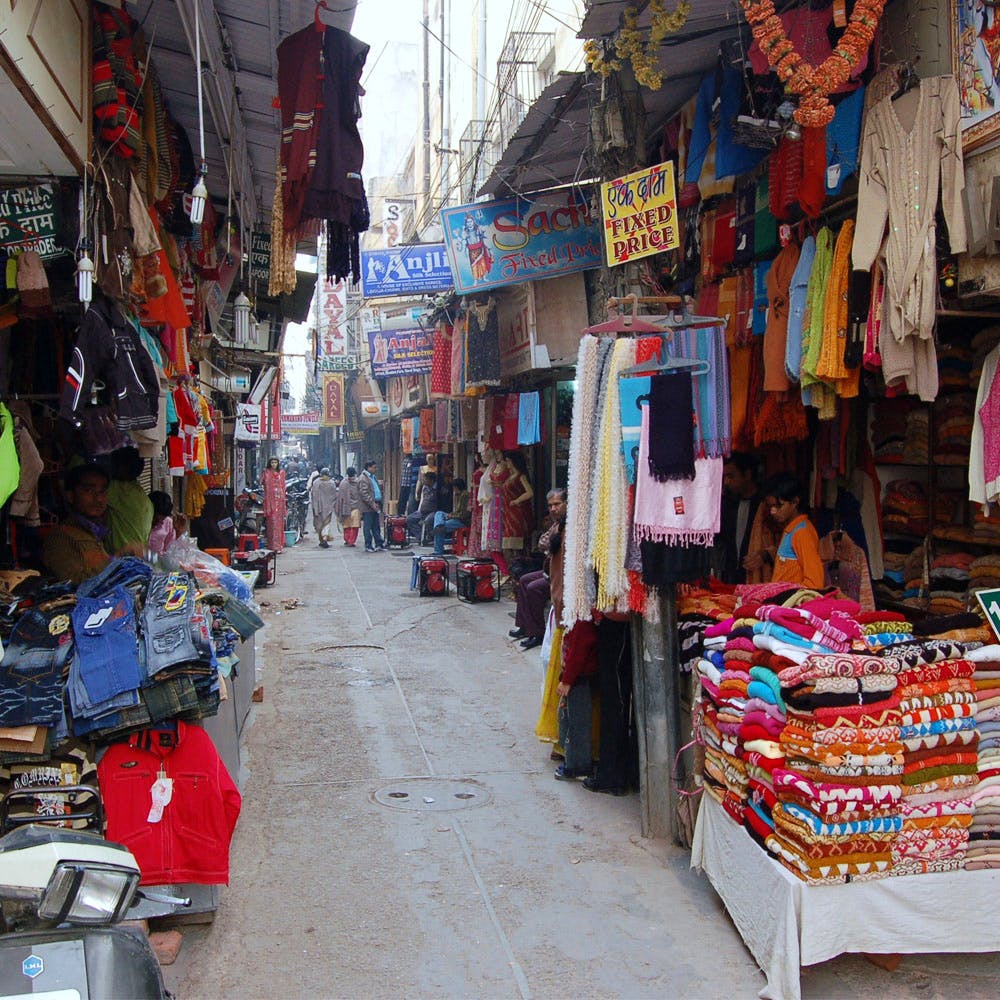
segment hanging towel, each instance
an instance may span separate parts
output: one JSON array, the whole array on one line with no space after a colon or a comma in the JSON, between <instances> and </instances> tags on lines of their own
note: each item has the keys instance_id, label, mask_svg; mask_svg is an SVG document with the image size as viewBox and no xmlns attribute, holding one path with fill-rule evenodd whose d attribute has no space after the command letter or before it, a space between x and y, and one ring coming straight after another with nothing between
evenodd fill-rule
<instances>
[{"instance_id":1,"label":"hanging towel","mask_svg":"<svg viewBox=\"0 0 1000 1000\"><path fill-rule=\"evenodd\" d=\"M711 546L720 528L720 520L723 458L698 459L695 463L695 479L656 482L649 473L648 456L649 430L649 407L643 407L637 474L637 483L634 522L634 534L638 541L659 541L674 545L692 545Z\"/></svg>"},{"instance_id":2,"label":"hanging towel","mask_svg":"<svg viewBox=\"0 0 1000 1000\"><path fill-rule=\"evenodd\" d=\"M414 428L415 418L404 418L401 422L401 450L403 454L409 455L413 453L415 437L414 432Z\"/></svg>"},{"instance_id":3,"label":"hanging towel","mask_svg":"<svg viewBox=\"0 0 1000 1000\"><path fill-rule=\"evenodd\" d=\"M634 485L636 478L636 461L638 453L641 424L641 411L643 407L639 400L644 396L648 399L652 380L650 376L621 378L619 388L622 431L622 448L628 481Z\"/></svg>"},{"instance_id":4,"label":"hanging towel","mask_svg":"<svg viewBox=\"0 0 1000 1000\"><path fill-rule=\"evenodd\" d=\"M519 403L517 443L521 445L532 445L540 442L539 392L520 393Z\"/></svg>"},{"instance_id":5,"label":"hanging towel","mask_svg":"<svg viewBox=\"0 0 1000 1000\"><path fill-rule=\"evenodd\" d=\"M509 451L515 450L518 444L519 424L519 393L509 393L505 398L505 404L503 424L503 449Z\"/></svg>"},{"instance_id":6,"label":"hanging towel","mask_svg":"<svg viewBox=\"0 0 1000 1000\"><path fill-rule=\"evenodd\" d=\"M692 378L690 372L679 371L652 377L648 418L650 430L649 453L649 474L658 482L675 479L692 480L695 476L694 453Z\"/></svg>"},{"instance_id":7,"label":"hanging towel","mask_svg":"<svg viewBox=\"0 0 1000 1000\"><path fill-rule=\"evenodd\" d=\"M435 429L434 436L435 442L443 442L447 440L449 419L449 407L447 401L437 401L434 407L435 421L434 425Z\"/></svg>"}]
</instances>

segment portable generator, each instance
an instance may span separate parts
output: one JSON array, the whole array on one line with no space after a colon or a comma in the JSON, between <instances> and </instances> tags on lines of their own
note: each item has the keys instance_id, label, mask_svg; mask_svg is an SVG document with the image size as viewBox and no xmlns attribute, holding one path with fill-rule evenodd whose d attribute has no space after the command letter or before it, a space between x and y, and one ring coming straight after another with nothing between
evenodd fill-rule
<instances>
[{"instance_id":1,"label":"portable generator","mask_svg":"<svg viewBox=\"0 0 1000 1000\"><path fill-rule=\"evenodd\" d=\"M496 563L488 559L470 559L457 562L456 587L458 599L470 603L500 600L500 572Z\"/></svg>"},{"instance_id":2,"label":"portable generator","mask_svg":"<svg viewBox=\"0 0 1000 1000\"><path fill-rule=\"evenodd\" d=\"M409 545L407 523L405 516L387 516L385 517L384 536L387 547L405 548Z\"/></svg>"},{"instance_id":3,"label":"portable generator","mask_svg":"<svg viewBox=\"0 0 1000 1000\"><path fill-rule=\"evenodd\" d=\"M449 587L449 565L446 559L436 556L425 556L420 559L418 581L420 596L447 596Z\"/></svg>"}]
</instances>

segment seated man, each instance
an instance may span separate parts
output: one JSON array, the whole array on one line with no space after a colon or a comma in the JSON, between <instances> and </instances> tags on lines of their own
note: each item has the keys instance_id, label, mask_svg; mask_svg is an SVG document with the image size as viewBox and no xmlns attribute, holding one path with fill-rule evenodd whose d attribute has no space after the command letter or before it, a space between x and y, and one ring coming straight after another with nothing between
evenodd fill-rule
<instances>
[{"instance_id":1,"label":"seated man","mask_svg":"<svg viewBox=\"0 0 1000 1000\"><path fill-rule=\"evenodd\" d=\"M437 511L437 474L428 470L423 476L418 492L418 501L416 509L406 517L409 534L419 543L423 543L423 531L425 524L429 529L433 524L434 516Z\"/></svg>"},{"instance_id":2,"label":"seated man","mask_svg":"<svg viewBox=\"0 0 1000 1000\"><path fill-rule=\"evenodd\" d=\"M550 596L550 587L548 573L543 569L523 574L515 583L516 606L515 615L515 628L508 634L513 638L521 639L522 648L531 649L541 645L545 632L545 608ZM552 527L539 538L538 548L548 557L551 533L561 525L566 513L565 489L557 488L547 492L547 503Z\"/></svg>"},{"instance_id":3,"label":"seated man","mask_svg":"<svg viewBox=\"0 0 1000 1000\"><path fill-rule=\"evenodd\" d=\"M45 539L42 556L45 567L57 579L70 581L77 584L98 574L108 565L112 555L130 554L142 557L144 553L143 547L132 544L123 545L118 552L111 553L107 547L109 528L106 522L110 477L104 469L94 465L82 465L70 469L65 476L64 489L69 511L63 521Z\"/></svg>"},{"instance_id":4,"label":"seated man","mask_svg":"<svg viewBox=\"0 0 1000 1000\"><path fill-rule=\"evenodd\" d=\"M443 555L447 536L460 528L469 526L471 521L469 506L469 494L466 481L461 478L455 478L452 485L453 493L453 508L451 512L437 511L434 518L434 552L439 555Z\"/></svg>"}]
</instances>

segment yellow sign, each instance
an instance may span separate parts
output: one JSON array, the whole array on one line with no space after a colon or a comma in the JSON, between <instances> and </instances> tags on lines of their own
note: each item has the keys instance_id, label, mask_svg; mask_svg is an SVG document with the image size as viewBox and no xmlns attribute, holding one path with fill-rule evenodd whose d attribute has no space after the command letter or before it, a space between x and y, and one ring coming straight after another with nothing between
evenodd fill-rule
<instances>
[{"instance_id":1,"label":"yellow sign","mask_svg":"<svg viewBox=\"0 0 1000 1000\"><path fill-rule=\"evenodd\" d=\"M665 162L602 184L602 210L607 264L611 267L679 247L679 237L673 162Z\"/></svg>"}]
</instances>

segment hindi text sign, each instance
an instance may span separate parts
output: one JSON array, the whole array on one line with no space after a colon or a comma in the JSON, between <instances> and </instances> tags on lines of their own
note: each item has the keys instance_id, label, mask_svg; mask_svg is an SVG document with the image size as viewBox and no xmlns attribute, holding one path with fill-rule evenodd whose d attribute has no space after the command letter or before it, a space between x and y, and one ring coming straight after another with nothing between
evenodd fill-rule
<instances>
[{"instance_id":1,"label":"hindi text sign","mask_svg":"<svg viewBox=\"0 0 1000 1000\"><path fill-rule=\"evenodd\" d=\"M666 162L624 176L602 185L602 204L606 257L607 265L611 267L679 247L675 184L673 162Z\"/></svg>"}]
</instances>

